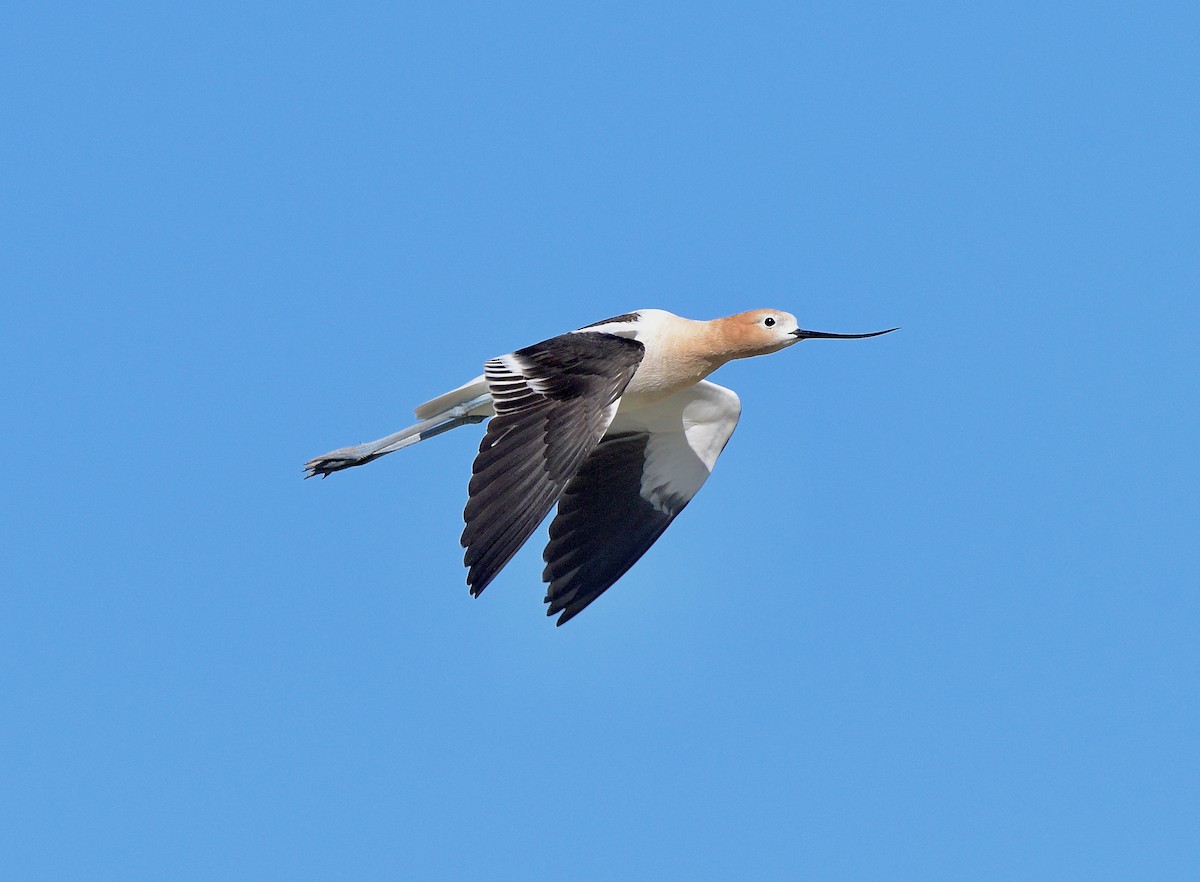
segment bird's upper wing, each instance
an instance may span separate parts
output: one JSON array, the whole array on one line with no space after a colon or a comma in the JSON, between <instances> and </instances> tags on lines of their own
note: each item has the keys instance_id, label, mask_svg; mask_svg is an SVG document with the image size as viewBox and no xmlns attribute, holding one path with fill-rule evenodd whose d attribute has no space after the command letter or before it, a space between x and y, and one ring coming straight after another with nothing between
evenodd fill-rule
<instances>
[{"instance_id":1,"label":"bird's upper wing","mask_svg":"<svg viewBox=\"0 0 1200 882\"><path fill-rule=\"evenodd\" d=\"M565 334L486 362L485 377L497 412L487 429L474 464L464 516L466 525L461 539L471 594L478 595L532 534L611 423L620 397L640 363L645 347L639 342L606 333Z\"/></svg>"},{"instance_id":2,"label":"bird's upper wing","mask_svg":"<svg viewBox=\"0 0 1200 882\"><path fill-rule=\"evenodd\" d=\"M545 552L548 616L561 612L557 625L567 622L606 590L644 554L703 485L736 426L740 413L740 401L734 392L704 380L649 407L618 416L561 495Z\"/></svg>"}]
</instances>

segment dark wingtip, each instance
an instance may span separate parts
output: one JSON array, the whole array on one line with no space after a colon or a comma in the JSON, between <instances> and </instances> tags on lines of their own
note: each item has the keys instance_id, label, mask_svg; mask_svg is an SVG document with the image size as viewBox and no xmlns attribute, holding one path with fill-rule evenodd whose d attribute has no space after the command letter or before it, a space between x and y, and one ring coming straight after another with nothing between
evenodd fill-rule
<instances>
[{"instance_id":1,"label":"dark wingtip","mask_svg":"<svg viewBox=\"0 0 1200 882\"><path fill-rule=\"evenodd\" d=\"M580 612L582 608L572 610L568 607L571 605L562 598L553 601L548 593L543 602L549 604L545 614L549 617L560 615L555 624L556 627L560 627Z\"/></svg>"}]
</instances>

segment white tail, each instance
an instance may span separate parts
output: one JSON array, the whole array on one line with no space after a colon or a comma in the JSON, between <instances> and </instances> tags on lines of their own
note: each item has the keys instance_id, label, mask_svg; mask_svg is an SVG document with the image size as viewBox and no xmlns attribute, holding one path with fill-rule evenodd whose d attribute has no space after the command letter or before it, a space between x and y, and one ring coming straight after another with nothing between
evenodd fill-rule
<instances>
[{"instance_id":1,"label":"white tail","mask_svg":"<svg viewBox=\"0 0 1200 882\"><path fill-rule=\"evenodd\" d=\"M488 396L488 406L486 410L475 408L485 416L492 416L493 412L490 407L490 395L485 376L480 375L462 386L441 395L414 408L414 415L421 420L432 418L448 410L484 395Z\"/></svg>"}]
</instances>

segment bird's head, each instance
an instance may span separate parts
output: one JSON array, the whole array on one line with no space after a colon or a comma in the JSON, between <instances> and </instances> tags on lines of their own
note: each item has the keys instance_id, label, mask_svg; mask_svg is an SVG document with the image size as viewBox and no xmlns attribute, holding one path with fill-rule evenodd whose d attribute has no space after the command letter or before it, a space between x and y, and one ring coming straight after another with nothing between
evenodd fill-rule
<instances>
[{"instance_id":1,"label":"bird's head","mask_svg":"<svg viewBox=\"0 0 1200 882\"><path fill-rule=\"evenodd\" d=\"M840 334L807 330L799 327L797 319L791 314L780 310L766 309L757 309L731 316L723 321L724 331L734 358L741 358L773 353L806 339L857 339L878 336L896 330L896 328L864 334Z\"/></svg>"}]
</instances>

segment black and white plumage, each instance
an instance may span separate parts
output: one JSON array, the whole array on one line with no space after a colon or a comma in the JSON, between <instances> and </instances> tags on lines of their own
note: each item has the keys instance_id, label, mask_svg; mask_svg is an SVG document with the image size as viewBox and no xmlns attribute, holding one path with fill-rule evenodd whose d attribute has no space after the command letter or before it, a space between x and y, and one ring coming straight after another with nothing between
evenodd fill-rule
<instances>
[{"instance_id":1,"label":"black and white plumage","mask_svg":"<svg viewBox=\"0 0 1200 882\"><path fill-rule=\"evenodd\" d=\"M496 414L489 424L473 466L462 538L471 594L478 595L537 528L610 425L620 397L643 357L644 347L640 342L607 334L566 334L485 363L485 376Z\"/></svg>"},{"instance_id":2,"label":"black and white plumage","mask_svg":"<svg viewBox=\"0 0 1200 882\"><path fill-rule=\"evenodd\" d=\"M741 406L735 393L703 379L729 360L778 351L804 339L816 337L867 337L882 334L841 335L801 330L790 313L763 309L705 322L687 320L660 310L643 310L610 318L486 362L484 375L415 409L418 424L378 441L333 451L307 463L308 477L362 464L455 427L490 419L473 466L462 538L469 591L477 597L529 538L557 502L544 555L547 611L563 625L619 579L652 545L701 488L737 424Z\"/></svg>"},{"instance_id":3,"label":"black and white plumage","mask_svg":"<svg viewBox=\"0 0 1200 882\"><path fill-rule=\"evenodd\" d=\"M655 408L621 414L567 486L559 501L557 514L550 526L550 540L544 552L547 614L561 613L559 625L570 619L619 579L652 545L701 488L737 424L741 405L735 393L703 380L658 402Z\"/></svg>"}]
</instances>

